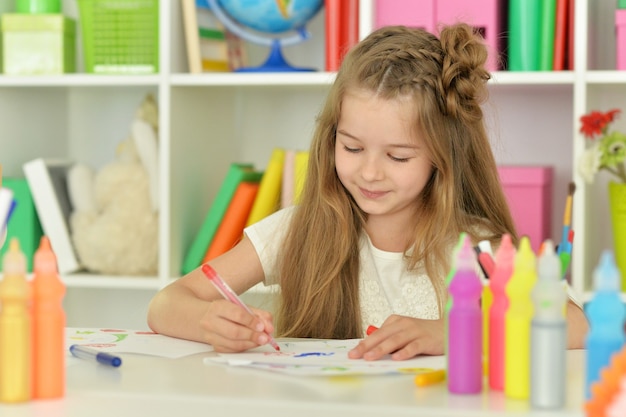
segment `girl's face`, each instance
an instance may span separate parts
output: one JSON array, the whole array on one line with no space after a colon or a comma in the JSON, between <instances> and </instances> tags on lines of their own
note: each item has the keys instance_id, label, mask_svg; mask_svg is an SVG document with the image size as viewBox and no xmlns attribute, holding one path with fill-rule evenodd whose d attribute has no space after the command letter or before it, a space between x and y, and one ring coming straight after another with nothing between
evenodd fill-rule
<instances>
[{"instance_id":1,"label":"girl's face","mask_svg":"<svg viewBox=\"0 0 626 417\"><path fill-rule=\"evenodd\" d=\"M374 93L364 90L356 90L348 93L343 99L336 137L335 156L336 171L340 180L362 210L368 214L368 223L376 219L396 222L409 225L415 213L415 201L429 180L433 169L430 155L414 127L414 104L409 98L389 100L378 98Z\"/></svg>"}]
</instances>

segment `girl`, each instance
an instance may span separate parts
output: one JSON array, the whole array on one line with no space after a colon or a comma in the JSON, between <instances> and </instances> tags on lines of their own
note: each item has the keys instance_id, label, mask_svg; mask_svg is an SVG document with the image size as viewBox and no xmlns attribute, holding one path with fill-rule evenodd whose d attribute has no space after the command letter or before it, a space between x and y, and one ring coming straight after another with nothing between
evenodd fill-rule
<instances>
[{"instance_id":1,"label":"girl","mask_svg":"<svg viewBox=\"0 0 626 417\"><path fill-rule=\"evenodd\" d=\"M392 358L402 360L421 354L444 354L443 307L447 297L444 279L451 266L451 255L461 232L467 232L475 243L486 238L496 246L504 232L515 236L514 225L499 182L496 166L485 129L481 105L487 94L486 48L468 25L460 24L442 28L440 39L426 31L397 27L380 28L354 47L345 57L318 121L311 147L307 179L299 205L285 209L247 228L243 239L233 249L209 263L238 294L261 282L280 285L280 300L276 316L276 328L271 313L255 309L255 317L221 297L198 268L160 291L150 303L148 322L154 331L172 336L206 342L219 351L241 351L267 343L274 330L279 337L361 338L369 325L381 326L350 352L350 357L374 360L393 352ZM572 303L567 309L570 323L570 347L581 347L587 323L579 308Z\"/></svg>"}]
</instances>

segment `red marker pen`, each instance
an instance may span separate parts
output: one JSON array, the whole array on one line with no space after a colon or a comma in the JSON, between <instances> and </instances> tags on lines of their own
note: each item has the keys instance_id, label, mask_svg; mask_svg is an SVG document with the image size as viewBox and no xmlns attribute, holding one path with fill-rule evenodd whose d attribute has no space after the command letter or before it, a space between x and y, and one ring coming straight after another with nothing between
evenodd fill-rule
<instances>
[{"instance_id":1,"label":"red marker pen","mask_svg":"<svg viewBox=\"0 0 626 417\"><path fill-rule=\"evenodd\" d=\"M371 335L374 331L378 330L378 327L371 325L366 329L366 335Z\"/></svg>"}]
</instances>

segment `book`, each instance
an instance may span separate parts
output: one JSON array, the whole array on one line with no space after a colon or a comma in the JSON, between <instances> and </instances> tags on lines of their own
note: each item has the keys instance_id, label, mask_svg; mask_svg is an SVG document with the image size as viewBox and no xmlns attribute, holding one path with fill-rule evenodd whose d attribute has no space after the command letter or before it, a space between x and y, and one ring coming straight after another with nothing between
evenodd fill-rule
<instances>
[{"instance_id":1,"label":"book","mask_svg":"<svg viewBox=\"0 0 626 417\"><path fill-rule=\"evenodd\" d=\"M187 274L196 268L201 265L204 256L209 247L233 197L238 186L241 182L258 180L262 174L254 169L253 164L243 163L231 163L223 181L219 188L202 224L185 256L182 269L182 274Z\"/></svg>"},{"instance_id":2,"label":"book","mask_svg":"<svg viewBox=\"0 0 626 417\"><path fill-rule=\"evenodd\" d=\"M358 42L358 30L359 4L358 0L324 0L325 16L325 71L337 71L341 64L343 57L350 48Z\"/></svg>"},{"instance_id":3,"label":"book","mask_svg":"<svg viewBox=\"0 0 626 417\"><path fill-rule=\"evenodd\" d=\"M508 70L513 71L534 71L539 70L540 66L541 28L541 23L542 0L510 0L508 14L509 29L508 48Z\"/></svg>"},{"instance_id":4,"label":"book","mask_svg":"<svg viewBox=\"0 0 626 417\"><path fill-rule=\"evenodd\" d=\"M342 32L343 40L343 50L341 54L341 60L348 50L358 43L359 39L359 0L346 0L342 2L344 20L342 24L343 34Z\"/></svg>"},{"instance_id":5,"label":"book","mask_svg":"<svg viewBox=\"0 0 626 417\"><path fill-rule=\"evenodd\" d=\"M207 0L181 0L182 7L185 39L186 43L189 72L195 74L204 72L219 71L225 72L240 67L243 62L242 42L239 37L226 30L210 9Z\"/></svg>"},{"instance_id":6,"label":"book","mask_svg":"<svg viewBox=\"0 0 626 417\"><path fill-rule=\"evenodd\" d=\"M23 169L44 234L48 236L51 246L57 257L59 273L63 274L78 271L81 267L72 242L69 225L73 208L70 199L67 184L67 173L74 163L69 161L38 158L24 164Z\"/></svg>"},{"instance_id":7,"label":"book","mask_svg":"<svg viewBox=\"0 0 626 417\"><path fill-rule=\"evenodd\" d=\"M255 223L273 213L279 208L280 200L281 183L285 157L285 150L281 148L275 148L272 153L266 169L260 183L259 189L246 224L248 226Z\"/></svg>"},{"instance_id":8,"label":"book","mask_svg":"<svg viewBox=\"0 0 626 417\"><path fill-rule=\"evenodd\" d=\"M14 194L12 189L5 187L0 187L0 236L3 232L10 218L11 212L13 211L14 201Z\"/></svg>"},{"instance_id":9,"label":"book","mask_svg":"<svg viewBox=\"0 0 626 417\"><path fill-rule=\"evenodd\" d=\"M307 151L298 151L296 154L294 175L295 185L293 204L299 203L299 199L302 193L307 172L308 168L309 152Z\"/></svg>"},{"instance_id":10,"label":"book","mask_svg":"<svg viewBox=\"0 0 626 417\"><path fill-rule=\"evenodd\" d=\"M243 234L244 228L259 188L259 181L246 181L239 184L225 214L205 255L202 261L203 264L226 252L239 242Z\"/></svg>"},{"instance_id":11,"label":"book","mask_svg":"<svg viewBox=\"0 0 626 417\"><path fill-rule=\"evenodd\" d=\"M4 187L12 190L15 203L15 207L8 223L6 242L10 241L14 236L19 240L21 249L24 253L26 257L28 271L31 272L33 265L33 256L39 245L43 232L39 218L36 211L32 195L26 179L24 178L5 178L3 183ZM0 259L8 249L9 245L5 244L0 250Z\"/></svg>"},{"instance_id":12,"label":"book","mask_svg":"<svg viewBox=\"0 0 626 417\"><path fill-rule=\"evenodd\" d=\"M575 0L569 0L568 27L567 29L566 64L565 66L567 70L574 70L575 42L574 43L575 35L575 23Z\"/></svg>"},{"instance_id":13,"label":"book","mask_svg":"<svg viewBox=\"0 0 626 417\"><path fill-rule=\"evenodd\" d=\"M556 7L554 45L553 70L558 71L566 69L566 60L568 37L568 29L569 21L568 23L569 9L569 0L557 0Z\"/></svg>"},{"instance_id":14,"label":"book","mask_svg":"<svg viewBox=\"0 0 626 417\"><path fill-rule=\"evenodd\" d=\"M553 69L554 60L555 40L556 12L557 0L542 0L541 7L541 26L539 50L540 58L539 69L543 71L549 71Z\"/></svg>"},{"instance_id":15,"label":"book","mask_svg":"<svg viewBox=\"0 0 626 417\"><path fill-rule=\"evenodd\" d=\"M283 208L287 207L293 204L295 187L295 167L296 151L292 149L285 150L285 155L283 167L281 189L281 202L280 207Z\"/></svg>"}]
</instances>

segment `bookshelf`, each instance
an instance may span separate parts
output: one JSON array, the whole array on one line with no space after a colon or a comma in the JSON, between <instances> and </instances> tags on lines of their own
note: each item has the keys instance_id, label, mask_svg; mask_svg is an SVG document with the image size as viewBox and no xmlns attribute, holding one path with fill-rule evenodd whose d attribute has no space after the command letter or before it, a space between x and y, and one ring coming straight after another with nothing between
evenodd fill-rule
<instances>
[{"instance_id":1,"label":"bookshelf","mask_svg":"<svg viewBox=\"0 0 626 417\"><path fill-rule=\"evenodd\" d=\"M97 168L112 160L115 147L128 133L134 110L146 93L153 92L160 105L160 167L161 201L158 276L143 277L73 274L63 277L69 289L66 299L69 326L119 326L145 328L146 304L156 291L178 277L185 254L232 160L250 162L263 169L274 147L307 149L314 125L314 120L335 74L324 72L284 74L188 74L181 10L178 0L160 1L160 74L129 76L87 75L83 71L80 30L77 39L77 73L60 76L12 77L0 75L0 145L4 176L22 176L21 164L37 157L63 157L83 161ZM576 41L575 70L560 72L494 72L490 87L491 102L485 108L499 164L554 165L553 236L560 236L567 185L573 177L577 184L573 213L575 237L572 283L581 294L588 290L592 271L603 248L612 247L606 189L602 179L589 187L576 173L574 167L585 143L578 132L578 117L592 109L621 108L626 111L622 98L626 93L626 72L615 71L613 10L615 1L576 0ZM323 68L323 14L319 13L309 26L313 39L284 51L288 59L301 65ZM365 36L372 28L372 0L360 0L360 37ZM260 47L248 46L250 64L260 62L267 52ZM76 0L63 0L63 13L78 19ZM614 128L626 131L626 118L620 119ZM1 5L0 12L10 11L7 5Z\"/></svg>"}]
</instances>

